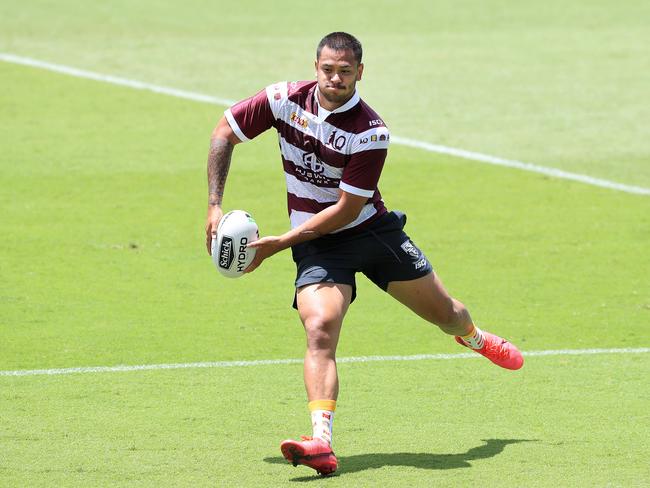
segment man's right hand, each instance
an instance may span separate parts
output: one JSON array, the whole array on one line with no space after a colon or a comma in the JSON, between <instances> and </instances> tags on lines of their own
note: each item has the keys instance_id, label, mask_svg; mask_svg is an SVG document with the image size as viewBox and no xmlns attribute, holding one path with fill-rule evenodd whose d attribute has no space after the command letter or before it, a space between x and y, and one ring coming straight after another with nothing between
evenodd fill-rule
<instances>
[{"instance_id":1,"label":"man's right hand","mask_svg":"<svg viewBox=\"0 0 650 488\"><path fill-rule=\"evenodd\" d=\"M216 205L209 205L208 210L206 226L206 246L208 254L211 255L212 238L216 238L216 233L219 222L223 216L223 212L220 206Z\"/></svg>"}]
</instances>

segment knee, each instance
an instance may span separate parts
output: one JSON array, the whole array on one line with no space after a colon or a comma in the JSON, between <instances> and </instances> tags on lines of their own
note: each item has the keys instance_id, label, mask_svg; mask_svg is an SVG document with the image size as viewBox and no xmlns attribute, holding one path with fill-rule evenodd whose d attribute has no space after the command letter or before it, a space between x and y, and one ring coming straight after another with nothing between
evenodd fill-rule
<instances>
[{"instance_id":1,"label":"knee","mask_svg":"<svg viewBox=\"0 0 650 488\"><path fill-rule=\"evenodd\" d=\"M304 325L306 333L308 350L313 351L331 351L335 349L338 335L337 332L338 328L335 322L319 315L307 317L304 321Z\"/></svg>"}]
</instances>

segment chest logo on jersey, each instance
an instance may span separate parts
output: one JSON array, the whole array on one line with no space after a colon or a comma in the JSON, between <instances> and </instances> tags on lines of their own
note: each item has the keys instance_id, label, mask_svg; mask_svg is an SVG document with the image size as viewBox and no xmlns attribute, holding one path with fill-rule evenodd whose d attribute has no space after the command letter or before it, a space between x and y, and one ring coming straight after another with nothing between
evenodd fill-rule
<instances>
[{"instance_id":1,"label":"chest logo on jersey","mask_svg":"<svg viewBox=\"0 0 650 488\"><path fill-rule=\"evenodd\" d=\"M292 112L290 118L291 121L296 124L304 128L307 128L308 124L308 120L304 117L300 117L296 112Z\"/></svg>"},{"instance_id":2,"label":"chest logo on jersey","mask_svg":"<svg viewBox=\"0 0 650 488\"><path fill-rule=\"evenodd\" d=\"M338 150L340 150L345 146L346 142L346 137L343 135L336 136L338 131L334 130L330 136L326 145L332 146Z\"/></svg>"},{"instance_id":3,"label":"chest logo on jersey","mask_svg":"<svg viewBox=\"0 0 650 488\"><path fill-rule=\"evenodd\" d=\"M314 153L305 153L302 158L303 160L303 166L315 173L319 174L324 172L325 168L322 162L318 159Z\"/></svg>"},{"instance_id":4,"label":"chest logo on jersey","mask_svg":"<svg viewBox=\"0 0 650 488\"><path fill-rule=\"evenodd\" d=\"M304 153L302 159L302 163L293 169L295 177L302 181L307 182L318 186L333 187L331 188L338 187L340 180L326 176L325 173L325 164L312 152L308 153Z\"/></svg>"}]
</instances>

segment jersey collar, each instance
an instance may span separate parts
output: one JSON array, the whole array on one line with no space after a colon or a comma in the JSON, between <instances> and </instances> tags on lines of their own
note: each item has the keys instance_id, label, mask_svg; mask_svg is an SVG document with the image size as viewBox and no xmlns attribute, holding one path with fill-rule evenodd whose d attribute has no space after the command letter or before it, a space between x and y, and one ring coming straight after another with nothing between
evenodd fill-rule
<instances>
[{"instance_id":1,"label":"jersey collar","mask_svg":"<svg viewBox=\"0 0 650 488\"><path fill-rule=\"evenodd\" d=\"M360 101L360 97L356 89L353 96L343 105L329 112L329 114L341 113L349 110L353 108ZM318 85L316 85L315 93L314 94L317 107L320 107L318 96L319 92Z\"/></svg>"}]
</instances>

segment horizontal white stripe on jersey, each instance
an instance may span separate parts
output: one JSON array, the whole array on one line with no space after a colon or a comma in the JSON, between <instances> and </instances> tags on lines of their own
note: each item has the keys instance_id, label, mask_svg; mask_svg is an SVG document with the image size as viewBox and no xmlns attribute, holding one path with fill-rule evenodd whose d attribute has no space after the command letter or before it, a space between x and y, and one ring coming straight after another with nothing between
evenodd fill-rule
<instances>
[{"instance_id":1,"label":"horizontal white stripe on jersey","mask_svg":"<svg viewBox=\"0 0 650 488\"><path fill-rule=\"evenodd\" d=\"M277 114L277 118L299 131L318 140L332 150L347 155L351 154L352 143L356 135L352 133L342 130L320 119L315 115L305 110L293 101L286 100ZM300 121L306 122L305 126Z\"/></svg>"},{"instance_id":2,"label":"horizontal white stripe on jersey","mask_svg":"<svg viewBox=\"0 0 650 488\"><path fill-rule=\"evenodd\" d=\"M342 154L349 155L365 151L379 149L387 149L389 145L389 129L383 126L371 128L359 134L345 131L320 119L315 115L305 110L294 102L288 100L280 107L276 117L297 130L318 140L328 148Z\"/></svg>"},{"instance_id":3,"label":"horizontal white stripe on jersey","mask_svg":"<svg viewBox=\"0 0 650 488\"><path fill-rule=\"evenodd\" d=\"M339 192L338 188L323 188L310 183L301 181L291 174L285 172L286 183L288 192L300 198L302 198L314 200L319 203L329 203L338 201L339 197Z\"/></svg>"},{"instance_id":4,"label":"horizontal white stripe on jersey","mask_svg":"<svg viewBox=\"0 0 650 488\"><path fill-rule=\"evenodd\" d=\"M327 178L340 179L343 173L343 168L338 168L327 164L321 160L316 160L316 157L314 153L308 153L294 146L288 142L281 136L279 136L281 152L285 159L290 161L299 166L305 167L313 171L321 171L315 167L322 167L322 172L318 174L321 174ZM311 154L311 159L306 162L304 158L307 154Z\"/></svg>"},{"instance_id":5,"label":"horizontal white stripe on jersey","mask_svg":"<svg viewBox=\"0 0 650 488\"><path fill-rule=\"evenodd\" d=\"M364 222L376 214L377 211L372 203L364 206L359 215L353 222L330 233L334 234L356 226ZM315 215L314 213L294 210L291 210L290 217L291 227L295 228L301 225Z\"/></svg>"},{"instance_id":6,"label":"horizontal white stripe on jersey","mask_svg":"<svg viewBox=\"0 0 650 488\"><path fill-rule=\"evenodd\" d=\"M316 214L308 212L293 210L291 210L290 215L290 224L292 229L297 227L301 225Z\"/></svg>"},{"instance_id":7,"label":"horizontal white stripe on jersey","mask_svg":"<svg viewBox=\"0 0 650 488\"><path fill-rule=\"evenodd\" d=\"M242 142L248 142L250 139L244 135L244 134L235 119L229 107L224 113L227 120L230 126L233 131Z\"/></svg>"},{"instance_id":8,"label":"horizontal white stripe on jersey","mask_svg":"<svg viewBox=\"0 0 650 488\"><path fill-rule=\"evenodd\" d=\"M374 204L366 204L361 211L358 217L354 221L347 225L331 233L337 233L344 230L354 227L364 222L377 213L377 211Z\"/></svg>"},{"instance_id":9,"label":"horizontal white stripe on jersey","mask_svg":"<svg viewBox=\"0 0 650 488\"><path fill-rule=\"evenodd\" d=\"M348 193L368 198L371 198L374 194L375 190L367 190L358 188L348 184L341 181L339 187L342 190Z\"/></svg>"},{"instance_id":10,"label":"horizontal white stripe on jersey","mask_svg":"<svg viewBox=\"0 0 650 488\"><path fill-rule=\"evenodd\" d=\"M361 133L357 134L353 142L351 149L352 154L368 150L388 149L390 136L388 128L383 126L375 127Z\"/></svg>"}]
</instances>

